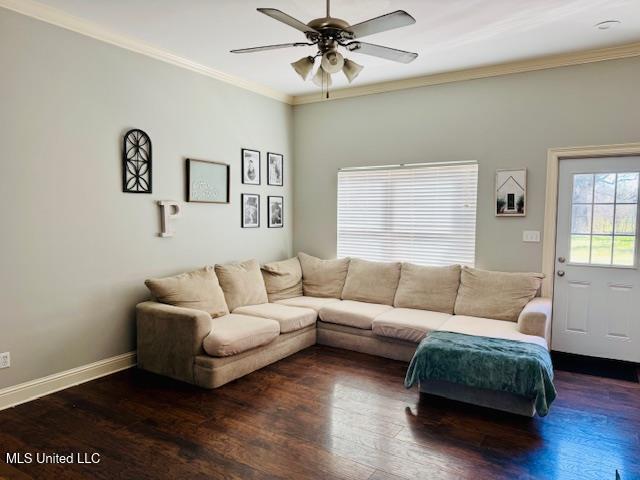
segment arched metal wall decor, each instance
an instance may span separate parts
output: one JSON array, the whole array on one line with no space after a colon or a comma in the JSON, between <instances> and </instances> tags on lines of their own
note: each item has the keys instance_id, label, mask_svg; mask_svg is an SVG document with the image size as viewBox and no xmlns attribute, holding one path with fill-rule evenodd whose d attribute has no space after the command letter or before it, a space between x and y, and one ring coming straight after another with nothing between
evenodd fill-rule
<instances>
[{"instance_id":1,"label":"arched metal wall decor","mask_svg":"<svg viewBox=\"0 0 640 480\"><path fill-rule=\"evenodd\" d=\"M152 193L152 147L150 138L144 131L137 129L133 129L124 134L123 147L123 192L130 193Z\"/></svg>"}]
</instances>

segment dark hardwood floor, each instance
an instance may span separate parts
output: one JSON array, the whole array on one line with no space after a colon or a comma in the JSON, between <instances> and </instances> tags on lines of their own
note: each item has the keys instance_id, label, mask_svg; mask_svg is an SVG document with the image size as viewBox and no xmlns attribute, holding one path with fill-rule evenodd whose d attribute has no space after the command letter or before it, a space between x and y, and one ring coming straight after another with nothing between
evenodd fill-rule
<instances>
[{"instance_id":1,"label":"dark hardwood floor","mask_svg":"<svg viewBox=\"0 0 640 480\"><path fill-rule=\"evenodd\" d=\"M614 479L617 468L624 480L640 479L640 384L560 371L555 372L559 395L547 417L528 419L418 394L416 389L405 390L402 383L407 364L347 351L315 346L216 390L208 391L133 369L77 386L20 406L0 412L0 478L75 479L89 478L114 479L255 479L270 478L293 479L413 480L422 479ZM5 452L101 453L100 464L37 464L5 465Z\"/></svg>"}]
</instances>

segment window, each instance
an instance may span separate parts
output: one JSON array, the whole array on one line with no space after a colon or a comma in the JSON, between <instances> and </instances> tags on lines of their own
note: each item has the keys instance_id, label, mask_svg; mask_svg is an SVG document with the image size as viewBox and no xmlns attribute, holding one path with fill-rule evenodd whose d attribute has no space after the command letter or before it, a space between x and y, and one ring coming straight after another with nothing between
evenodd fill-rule
<instances>
[{"instance_id":1,"label":"window","mask_svg":"<svg viewBox=\"0 0 640 480\"><path fill-rule=\"evenodd\" d=\"M475 238L478 165L474 162L462 162L454 164L413 165L393 167L346 169L338 173L337 252L339 257L351 256L376 261L405 261L426 265L448 265L458 263L473 266L475 259Z\"/></svg>"},{"instance_id":2,"label":"window","mask_svg":"<svg viewBox=\"0 0 640 480\"><path fill-rule=\"evenodd\" d=\"M573 180L570 251L570 262L579 264L625 266L635 266L635 260L639 173L599 173L575 174Z\"/></svg>"}]
</instances>

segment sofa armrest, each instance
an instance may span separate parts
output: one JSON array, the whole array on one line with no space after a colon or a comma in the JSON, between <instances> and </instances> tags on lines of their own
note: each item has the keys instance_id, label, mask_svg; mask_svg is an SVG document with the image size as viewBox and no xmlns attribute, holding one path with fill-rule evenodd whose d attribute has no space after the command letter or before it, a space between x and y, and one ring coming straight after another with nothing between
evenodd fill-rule
<instances>
[{"instance_id":1,"label":"sofa armrest","mask_svg":"<svg viewBox=\"0 0 640 480\"><path fill-rule=\"evenodd\" d=\"M203 352L202 341L210 333L212 325L212 318L207 312L193 309L172 306L151 301L147 301L137 305L136 309L137 323L137 361L140 368L187 382L194 383L194 377L193 368L195 356Z\"/></svg>"},{"instance_id":2,"label":"sofa armrest","mask_svg":"<svg viewBox=\"0 0 640 480\"><path fill-rule=\"evenodd\" d=\"M520 332L524 334L538 336L546 339L549 345L550 339L550 332L552 308L552 301L550 298L536 297L529 302L524 308L520 314L518 320L518 328Z\"/></svg>"}]
</instances>

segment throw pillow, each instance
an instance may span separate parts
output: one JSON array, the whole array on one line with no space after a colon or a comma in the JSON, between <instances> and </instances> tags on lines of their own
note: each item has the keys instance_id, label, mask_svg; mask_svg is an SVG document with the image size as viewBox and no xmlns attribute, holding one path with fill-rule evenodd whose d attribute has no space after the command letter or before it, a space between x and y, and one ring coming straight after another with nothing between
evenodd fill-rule
<instances>
[{"instance_id":1,"label":"throw pillow","mask_svg":"<svg viewBox=\"0 0 640 480\"><path fill-rule=\"evenodd\" d=\"M308 296L326 298L341 298L349 263L349 258L329 260L325 260L303 253L299 253L298 257L301 265L303 277L303 287L304 295Z\"/></svg>"},{"instance_id":2,"label":"throw pillow","mask_svg":"<svg viewBox=\"0 0 640 480\"><path fill-rule=\"evenodd\" d=\"M455 305L455 315L464 315L517 322L519 315L526 304L535 297L544 275L540 273L512 273L481 270L464 266L461 275L461 281Z\"/></svg>"},{"instance_id":3,"label":"throw pillow","mask_svg":"<svg viewBox=\"0 0 640 480\"><path fill-rule=\"evenodd\" d=\"M226 299L229 310L232 312L237 308L242 306L259 304L268 302L267 294L264 281L257 260L249 260L242 262L238 262L215 266L215 270Z\"/></svg>"},{"instance_id":4,"label":"throw pillow","mask_svg":"<svg viewBox=\"0 0 640 480\"><path fill-rule=\"evenodd\" d=\"M421 266L403 262L399 283L394 301L394 307L426 310L453 314L460 281L461 266L456 265L441 267Z\"/></svg>"},{"instance_id":5,"label":"throw pillow","mask_svg":"<svg viewBox=\"0 0 640 480\"><path fill-rule=\"evenodd\" d=\"M170 277L153 279L146 279L145 284L155 299L159 302L175 306L207 311L213 318L223 316L229 313L223 292L220 286L213 267L208 266L198 270Z\"/></svg>"},{"instance_id":6,"label":"throw pillow","mask_svg":"<svg viewBox=\"0 0 640 480\"><path fill-rule=\"evenodd\" d=\"M349 300L388 305L393 305L394 298L398 285L401 269L401 263L374 262L353 258L350 262L346 279L342 295L342 300Z\"/></svg>"},{"instance_id":7,"label":"throw pillow","mask_svg":"<svg viewBox=\"0 0 640 480\"><path fill-rule=\"evenodd\" d=\"M299 260L296 256L287 260L265 264L261 269L269 301L273 302L280 300L302 296L303 294L302 279L302 271Z\"/></svg>"}]
</instances>

